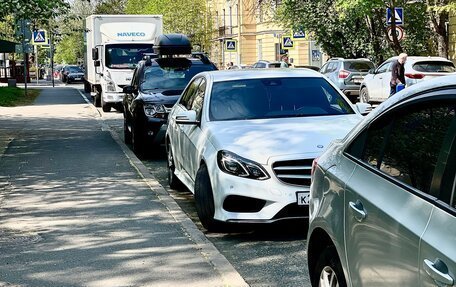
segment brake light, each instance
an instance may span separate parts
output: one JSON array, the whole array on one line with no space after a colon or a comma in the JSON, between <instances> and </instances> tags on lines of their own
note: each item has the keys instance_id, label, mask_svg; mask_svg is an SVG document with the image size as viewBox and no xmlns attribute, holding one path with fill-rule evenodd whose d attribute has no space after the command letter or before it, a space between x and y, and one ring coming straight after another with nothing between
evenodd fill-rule
<instances>
[{"instance_id":1,"label":"brake light","mask_svg":"<svg viewBox=\"0 0 456 287\"><path fill-rule=\"evenodd\" d=\"M406 73L405 76L411 79L421 79L425 77L425 75L424 74L416 73Z\"/></svg>"},{"instance_id":2,"label":"brake light","mask_svg":"<svg viewBox=\"0 0 456 287\"><path fill-rule=\"evenodd\" d=\"M342 69L342 70L339 71L338 78L344 79L348 77L350 74L350 72Z\"/></svg>"},{"instance_id":3,"label":"brake light","mask_svg":"<svg viewBox=\"0 0 456 287\"><path fill-rule=\"evenodd\" d=\"M314 159L312 163L311 172L311 176L313 175L317 165L318 161L318 157Z\"/></svg>"}]
</instances>

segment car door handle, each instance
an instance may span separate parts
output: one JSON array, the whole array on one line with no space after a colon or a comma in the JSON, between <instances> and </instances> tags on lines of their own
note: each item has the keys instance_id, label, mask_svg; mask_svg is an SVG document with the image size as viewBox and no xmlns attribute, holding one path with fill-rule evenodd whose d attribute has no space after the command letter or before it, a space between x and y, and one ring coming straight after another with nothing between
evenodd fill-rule
<instances>
[{"instance_id":1,"label":"car door handle","mask_svg":"<svg viewBox=\"0 0 456 287\"><path fill-rule=\"evenodd\" d=\"M454 280L448 273L448 268L444 262L437 258L434 262L431 261L427 259L424 260L424 264L423 265L426 272L439 286L442 284L444 285L453 286Z\"/></svg>"},{"instance_id":2,"label":"car door handle","mask_svg":"<svg viewBox=\"0 0 456 287\"><path fill-rule=\"evenodd\" d=\"M364 220L367 216L367 212L365 210L361 201L357 200L355 204L355 202L349 202L349 205L352 210L354 214L355 219L360 222Z\"/></svg>"}]
</instances>

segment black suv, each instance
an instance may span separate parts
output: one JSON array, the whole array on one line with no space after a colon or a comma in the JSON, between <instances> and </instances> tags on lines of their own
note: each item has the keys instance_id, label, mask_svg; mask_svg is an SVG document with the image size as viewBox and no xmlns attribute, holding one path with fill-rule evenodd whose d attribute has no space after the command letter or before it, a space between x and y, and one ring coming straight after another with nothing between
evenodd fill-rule
<instances>
[{"instance_id":1,"label":"black suv","mask_svg":"<svg viewBox=\"0 0 456 287\"><path fill-rule=\"evenodd\" d=\"M160 35L155 42L154 49L155 55L147 55L144 60L139 62L134 72L130 86L126 86L123 90L125 94L123 101L124 113L124 135L125 143L132 144L133 151L140 157L155 151L163 143L166 130L167 117L169 112L190 80L197 74L204 71L217 70L216 66L202 53L191 53L191 46L189 40L184 35L176 34Z\"/></svg>"}]
</instances>

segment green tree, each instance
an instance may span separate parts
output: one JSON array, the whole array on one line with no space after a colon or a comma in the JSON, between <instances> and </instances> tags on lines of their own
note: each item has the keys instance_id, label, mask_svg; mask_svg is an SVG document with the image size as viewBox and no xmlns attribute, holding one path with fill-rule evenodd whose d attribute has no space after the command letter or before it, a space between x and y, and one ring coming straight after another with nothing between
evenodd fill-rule
<instances>
[{"instance_id":1,"label":"green tree","mask_svg":"<svg viewBox=\"0 0 456 287\"><path fill-rule=\"evenodd\" d=\"M111 14L109 15L116 14L125 14L125 9L127 1L128 0L101 0L103 1L98 2L95 8L94 14Z\"/></svg>"},{"instance_id":2,"label":"green tree","mask_svg":"<svg viewBox=\"0 0 456 287\"><path fill-rule=\"evenodd\" d=\"M188 35L191 39L193 46L197 45L207 52L210 45L211 21L209 21L208 13L205 0L127 0L126 9L126 14L152 14L163 15L164 27L164 33L182 33Z\"/></svg>"}]
</instances>

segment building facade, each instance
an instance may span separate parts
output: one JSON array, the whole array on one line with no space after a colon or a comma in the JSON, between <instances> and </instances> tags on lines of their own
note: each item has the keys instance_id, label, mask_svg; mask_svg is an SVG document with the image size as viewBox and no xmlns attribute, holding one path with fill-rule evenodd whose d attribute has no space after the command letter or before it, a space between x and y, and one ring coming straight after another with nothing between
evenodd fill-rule
<instances>
[{"instance_id":1,"label":"building facade","mask_svg":"<svg viewBox=\"0 0 456 287\"><path fill-rule=\"evenodd\" d=\"M296 67L309 65L318 66L322 66L321 51L314 41L308 35L304 38L290 38L293 43L293 48L287 48L282 43L287 40L286 36L291 37L293 32L274 21L274 13L278 6L281 5L281 0L275 0L269 3L265 3L261 0L208 0L207 4L209 13L213 21L214 33L213 33L211 49L211 59L221 68L225 68L228 63L251 65L260 60L279 61L286 57L291 64Z\"/></svg>"}]
</instances>

